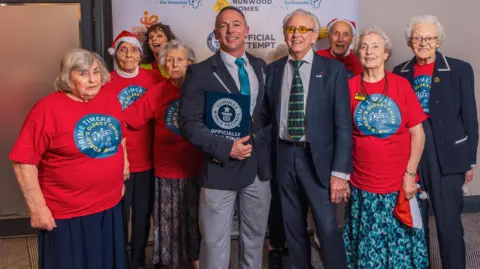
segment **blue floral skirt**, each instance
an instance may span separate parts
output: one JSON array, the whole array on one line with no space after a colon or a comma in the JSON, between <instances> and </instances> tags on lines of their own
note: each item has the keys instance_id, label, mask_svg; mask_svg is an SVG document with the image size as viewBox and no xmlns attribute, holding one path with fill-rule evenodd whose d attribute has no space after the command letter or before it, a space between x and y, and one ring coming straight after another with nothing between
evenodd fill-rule
<instances>
[{"instance_id":1,"label":"blue floral skirt","mask_svg":"<svg viewBox=\"0 0 480 269\"><path fill-rule=\"evenodd\" d=\"M351 199L346 207L345 216L345 223L343 233L348 265L349 269L422 269L428 267L428 256L424 230L411 228L404 225L396 219L392 212L396 204L398 192L386 194L376 194L361 190L351 185L352 194Z\"/></svg>"}]
</instances>

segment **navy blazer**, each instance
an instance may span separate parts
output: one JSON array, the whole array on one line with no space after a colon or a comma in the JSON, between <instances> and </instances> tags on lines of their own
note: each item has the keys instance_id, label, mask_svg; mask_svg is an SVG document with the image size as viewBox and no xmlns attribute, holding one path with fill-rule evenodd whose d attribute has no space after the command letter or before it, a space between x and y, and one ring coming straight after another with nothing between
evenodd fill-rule
<instances>
[{"instance_id":1,"label":"navy blazer","mask_svg":"<svg viewBox=\"0 0 480 269\"><path fill-rule=\"evenodd\" d=\"M306 105L305 133L310 146L312 159L320 182L325 188L329 188L331 171L340 172L350 174L352 170L352 118L351 114L347 72L343 64L335 60L320 56L314 53L309 88ZM281 95L283 76L288 57L288 55L270 64L267 68L267 90L266 103L267 114L271 120L272 154L273 171L277 174L277 164L280 118Z\"/></svg>"},{"instance_id":2,"label":"navy blazer","mask_svg":"<svg viewBox=\"0 0 480 269\"><path fill-rule=\"evenodd\" d=\"M241 93L226 67L219 51L211 57L197 64L190 65L187 70L186 78L182 88L179 110L179 128L182 136L200 149L205 154L204 162L199 177L201 185L206 188L224 190L236 190L246 187L254 182L256 175L262 180L269 180L271 177L269 145L261 135L261 129L265 127L264 122L260 116L265 90L265 75L266 65L264 61L247 53L248 59L254 70L257 77L259 86L257 100L251 119L250 132L254 134L254 139L250 142L253 146L253 151L250 158L240 161L229 157L233 145L233 141L225 138L219 137L211 133L204 123L205 117L205 91L217 91L228 92L225 87L232 93Z\"/></svg>"},{"instance_id":3,"label":"navy blazer","mask_svg":"<svg viewBox=\"0 0 480 269\"><path fill-rule=\"evenodd\" d=\"M476 106L474 90L474 74L471 65L468 63L457 59L446 57L437 51L430 93L429 109L432 128L436 147L442 172L444 175L462 173L470 169L472 165L476 164L476 157L478 141L478 126ZM415 57L414 58L395 67L393 73L407 78L413 86Z\"/></svg>"}]
</instances>

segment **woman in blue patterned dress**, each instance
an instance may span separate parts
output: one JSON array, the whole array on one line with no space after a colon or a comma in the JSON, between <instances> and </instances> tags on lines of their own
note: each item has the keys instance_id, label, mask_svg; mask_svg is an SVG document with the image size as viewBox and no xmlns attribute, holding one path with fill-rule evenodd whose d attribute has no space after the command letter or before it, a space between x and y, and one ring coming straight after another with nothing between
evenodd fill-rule
<instances>
[{"instance_id":1,"label":"woman in blue patterned dress","mask_svg":"<svg viewBox=\"0 0 480 269\"><path fill-rule=\"evenodd\" d=\"M425 115L408 81L400 76L385 71L384 65L391 53L392 46L388 37L378 28L361 29L354 42L354 51L358 56L363 68L363 73L354 77L349 81L353 127L353 172L351 176L351 198L346 208L343 234L349 269L360 268L422 269L428 267L428 261L423 229L409 228L396 219L392 212L396 204L398 194L401 189L405 191L407 199L411 199L417 195L416 174L418 164L422 154L425 139L422 123L425 119Z\"/></svg>"}]
</instances>

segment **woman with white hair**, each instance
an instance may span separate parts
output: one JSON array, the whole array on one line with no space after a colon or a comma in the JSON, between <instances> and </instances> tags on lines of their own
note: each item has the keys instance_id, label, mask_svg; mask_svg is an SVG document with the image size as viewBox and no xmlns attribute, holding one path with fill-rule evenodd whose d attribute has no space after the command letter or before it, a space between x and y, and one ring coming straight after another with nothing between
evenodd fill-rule
<instances>
[{"instance_id":1,"label":"woman with white hair","mask_svg":"<svg viewBox=\"0 0 480 269\"><path fill-rule=\"evenodd\" d=\"M465 247L461 217L463 206L463 196L462 187L473 180L473 168L476 163L476 159L478 140L478 126L474 88L474 76L472 68L469 63L442 55L438 50L445 39L444 27L434 15L422 15L411 19L406 28L406 42L415 55L412 59L395 67L393 72L409 80L427 118L423 123L426 137L425 149L418 169L421 185L428 194L430 199L422 201L424 223L428 242L428 215L429 203L433 208L435 215L443 269L461 269L466 267Z\"/></svg>"},{"instance_id":2,"label":"woman with white hair","mask_svg":"<svg viewBox=\"0 0 480 269\"><path fill-rule=\"evenodd\" d=\"M417 190L415 173L423 150L424 138L422 122L426 119L420 105L407 80L385 70L385 63L391 55L392 45L388 37L382 30L374 27L361 30L354 40L354 51L358 56L364 72L349 80L351 108L353 123L353 171L350 178L351 188L351 197L346 208L343 235L349 268L415 268L422 269L428 267L428 259L423 229L410 228L401 223L393 214L400 193L405 193L407 199L411 199L417 195Z\"/></svg>"},{"instance_id":3,"label":"woman with white hair","mask_svg":"<svg viewBox=\"0 0 480 269\"><path fill-rule=\"evenodd\" d=\"M87 269L124 269L124 234L122 218L121 198L124 180L129 174L125 148L124 129L122 124L121 105L117 102L112 102L114 96L101 87L111 79L103 61L97 54L83 49L75 49L66 53L61 61L60 74L55 83L56 92L50 94L39 101L28 114L19 136L9 156L13 163L14 171L29 208L32 227L38 228L39 268L48 269L82 268Z\"/></svg>"},{"instance_id":4,"label":"woman with white hair","mask_svg":"<svg viewBox=\"0 0 480 269\"><path fill-rule=\"evenodd\" d=\"M152 145L153 141L153 125L146 125L136 130L126 129L126 146L128 157L130 172L130 177L125 183L126 188L125 197L126 216L129 220L130 208L132 213L130 242L131 250L131 268L137 269L145 266L145 260L146 256L145 249L147 244L150 231L150 222L153 205L153 192L154 186ZM147 89L155 85L157 81L157 76L150 71L139 68L139 65L142 53L142 46L136 35L127 31L122 31L115 39L109 52L114 58L114 71L111 72L111 81L106 84L106 90L111 90L122 107L122 111L126 109L147 91Z\"/></svg>"},{"instance_id":5,"label":"woman with white hair","mask_svg":"<svg viewBox=\"0 0 480 269\"><path fill-rule=\"evenodd\" d=\"M200 236L198 218L198 199L199 191L196 177L202 164L203 157L200 151L179 135L178 126L178 112L180 93L188 65L195 63L195 56L192 50L176 40L172 40L164 45L159 54L160 63L170 77L150 89L136 102L126 110L124 114L127 125L131 128L136 129L141 128L152 120L154 121L154 141L153 145L155 185L154 198L154 235L153 262L156 267L171 266L175 268L184 268L189 265L198 266Z\"/></svg>"}]
</instances>

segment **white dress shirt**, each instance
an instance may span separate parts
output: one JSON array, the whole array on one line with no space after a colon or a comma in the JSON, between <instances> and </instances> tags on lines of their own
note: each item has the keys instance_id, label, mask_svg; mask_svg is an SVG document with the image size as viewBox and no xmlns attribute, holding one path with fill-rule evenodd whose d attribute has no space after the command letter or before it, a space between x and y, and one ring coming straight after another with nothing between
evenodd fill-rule
<instances>
[{"instance_id":1,"label":"white dress shirt","mask_svg":"<svg viewBox=\"0 0 480 269\"><path fill-rule=\"evenodd\" d=\"M259 89L259 85L257 77L254 70L247 57L245 53L240 57L243 58L245 67L249 78L250 86L250 114L252 114L256 105L257 98ZM235 62L237 58L221 50L220 51L220 55L228 70L234 80L237 87L240 91L240 82L238 74L238 70L239 68Z\"/></svg>"},{"instance_id":2,"label":"white dress shirt","mask_svg":"<svg viewBox=\"0 0 480 269\"><path fill-rule=\"evenodd\" d=\"M279 138L283 140L292 141L294 140L291 137L288 132L288 106L292 82L294 74L294 70L293 63L289 60L294 60L289 54L287 61L284 71L281 89L280 117L279 132ZM304 93L304 103L305 119L306 117L306 109L308 105L307 100L308 93L311 74L312 65L315 51L311 50L302 58L303 64L300 66L299 71L302 82ZM332 171L331 175L342 179L349 180L350 175L345 173L340 172ZM298 141L306 142L308 141L308 137L307 138L306 134Z\"/></svg>"}]
</instances>

